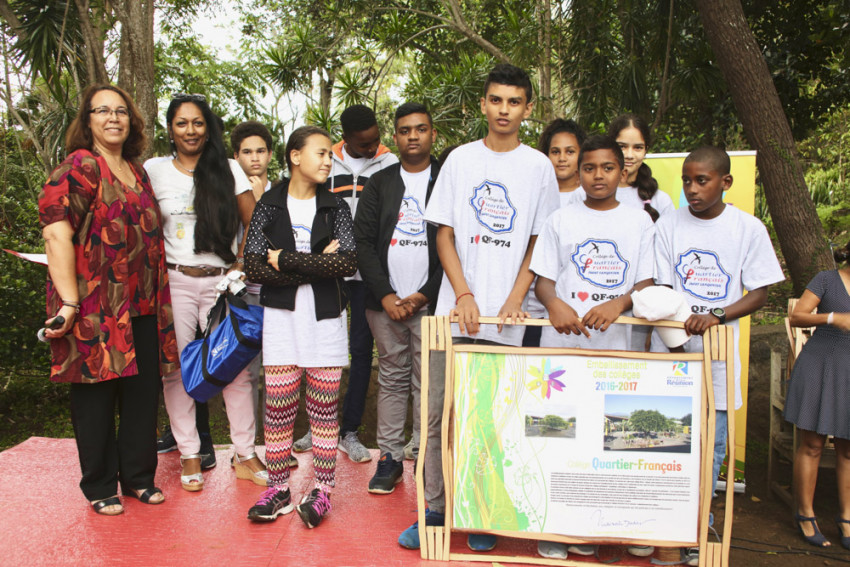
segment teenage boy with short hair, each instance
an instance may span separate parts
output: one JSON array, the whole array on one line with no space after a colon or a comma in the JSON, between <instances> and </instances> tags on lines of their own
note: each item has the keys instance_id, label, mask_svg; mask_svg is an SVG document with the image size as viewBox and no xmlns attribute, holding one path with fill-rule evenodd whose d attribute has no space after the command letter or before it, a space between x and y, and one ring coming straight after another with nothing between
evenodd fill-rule
<instances>
[{"instance_id":1,"label":"teenage boy with short hair","mask_svg":"<svg viewBox=\"0 0 850 567\"><path fill-rule=\"evenodd\" d=\"M271 182L268 178L268 170L272 157L273 139L267 127L259 122L251 120L236 125L231 132L230 139L234 159L238 162L251 184L255 201L259 201L263 194L271 188ZM262 365L260 354L247 366L255 392L253 399L255 404L254 411L257 412L259 378ZM239 462L238 477L253 480L256 484L259 480L256 462L263 463L258 459ZM246 281L247 293L243 298L249 304L258 305L261 285ZM291 455L289 461L290 469L298 466L298 460ZM262 479L267 479L264 465ZM237 464L235 455L231 465Z\"/></svg>"},{"instance_id":2,"label":"teenage boy with short hair","mask_svg":"<svg viewBox=\"0 0 850 567\"><path fill-rule=\"evenodd\" d=\"M255 121L246 121L235 126L230 135L231 147L234 153L234 159L239 163L251 183L255 200L259 200L270 187L271 183L268 178L268 169L272 156L273 139L268 129L262 123Z\"/></svg>"},{"instance_id":3,"label":"teenage boy with short hair","mask_svg":"<svg viewBox=\"0 0 850 567\"><path fill-rule=\"evenodd\" d=\"M331 192L343 197L348 204L355 219L359 198L365 184L372 175L399 161L380 140L380 133L374 111L365 105L353 105L342 112L340 119L343 132L342 140L332 147L332 169L326 184ZM349 347L351 358L347 388L342 405L339 450L346 453L353 462L369 462L372 456L359 440L357 432L361 424L371 375L373 339L365 314L366 287L358 272L348 283L350 299L350 312ZM293 451L300 452L309 450L313 444L310 431L293 444Z\"/></svg>"},{"instance_id":4,"label":"teenage boy with short hair","mask_svg":"<svg viewBox=\"0 0 850 567\"><path fill-rule=\"evenodd\" d=\"M436 245L436 227L425 222L424 212L439 171L439 162L429 154L436 135L430 114L423 104L408 102L400 106L395 113L395 132L393 136L401 161L384 169L370 178L363 189L354 226L360 272L368 291L366 298L366 316L379 352L379 386L377 408L377 441L381 455L375 474L369 482L368 491L375 494L389 494L402 479L404 452L404 430L408 396L413 395L413 437L411 441L414 455L418 454L420 403L421 319L434 307L442 276Z\"/></svg>"},{"instance_id":5,"label":"teenage boy with short hair","mask_svg":"<svg viewBox=\"0 0 850 567\"><path fill-rule=\"evenodd\" d=\"M557 181L549 158L519 141L519 127L532 111L532 86L527 72L508 64L499 64L489 73L479 107L488 121L488 132L484 139L460 146L446 159L426 211L426 220L438 226L437 247L444 272L436 308L437 315L457 314L459 325L453 325L454 341L520 346L524 328L504 325L479 327L478 316L497 316L503 322L524 319L524 302L533 278L529 265L536 237L549 213L557 209L559 204ZM445 503L441 459L440 426L443 408L445 353L435 352L430 357L428 444L425 459L425 500L429 506L426 525L442 525ZM470 534L467 544L476 551L492 550L497 538L487 534ZM415 523L398 537L400 545L409 548L419 548L418 530Z\"/></svg>"},{"instance_id":6,"label":"teenage boy with short hair","mask_svg":"<svg viewBox=\"0 0 850 567\"><path fill-rule=\"evenodd\" d=\"M714 147L702 147L689 154L685 160L682 174L683 190L689 206L659 219L656 225L656 284L670 286L687 297L693 314L685 321L685 330L694 337L684 345L687 352L702 352L702 336L713 325L728 324L734 328L735 410L742 405L740 386L739 319L756 311L766 303L768 285L783 281L784 277L766 229L757 218L723 202L723 193L731 187L730 160L726 152ZM716 412L716 434L712 483L712 494L726 450L727 418L725 363L715 362L712 366ZM689 565L698 565L698 549L683 550L683 560Z\"/></svg>"}]
</instances>

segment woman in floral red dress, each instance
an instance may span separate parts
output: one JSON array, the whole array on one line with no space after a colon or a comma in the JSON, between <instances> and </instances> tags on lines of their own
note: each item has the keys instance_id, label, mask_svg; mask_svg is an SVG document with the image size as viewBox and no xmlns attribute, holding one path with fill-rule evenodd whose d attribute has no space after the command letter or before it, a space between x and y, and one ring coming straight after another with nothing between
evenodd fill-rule
<instances>
[{"instance_id":1,"label":"woman in floral red dress","mask_svg":"<svg viewBox=\"0 0 850 567\"><path fill-rule=\"evenodd\" d=\"M144 123L130 96L122 89L108 85L90 86L66 135L67 158L53 171L39 198L39 210L48 261L47 304L48 326L58 314L64 317L64 324L45 333L50 340L52 358L51 381L70 383L72 417L82 473L81 489L97 514L116 515L124 512L118 493L119 482L124 495L152 505L164 502L162 491L153 485L156 468L156 421L161 376L176 369L179 363L174 332L162 235L161 215L144 169L137 161L145 147ZM115 418L116 402L121 421L116 433Z\"/></svg>"}]
</instances>

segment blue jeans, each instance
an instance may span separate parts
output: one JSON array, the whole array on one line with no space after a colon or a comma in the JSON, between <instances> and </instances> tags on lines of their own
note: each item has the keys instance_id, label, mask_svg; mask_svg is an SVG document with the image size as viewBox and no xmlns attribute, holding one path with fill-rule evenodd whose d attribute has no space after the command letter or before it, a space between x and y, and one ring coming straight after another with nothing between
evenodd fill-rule
<instances>
[{"instance_id":1,"label":"blue jeans","mask_svg":"<svg viewBox=\"0 0 850 567\"><path fill-rule=\"evenodd\" d=\"M373 337L366 318L365 309L365 299L368 292L364 282L352 280L347 282L349 286L350 298L350 328L349 347L351 359L348 385L343 402L342 420L340 432L342 436L351 431L357 431L361 424L371 375L373 347Z\"/></svg>"},{"instance_id":2,"label":"blue jeans","mask_svg":"<svg viewBox=\"0 0 850 567\"><path fill-rule=\"evenodd\" d=\"M726 450L728 419L727 411L723 410L717 410L715 414L716 421L715 434L715 440L713 460L712 497L714 495L721 466L726 455ZM727 470L727 486L726 490L732 490L734 481L734 467L731 462Z\"/></svg>"}]
</instances>

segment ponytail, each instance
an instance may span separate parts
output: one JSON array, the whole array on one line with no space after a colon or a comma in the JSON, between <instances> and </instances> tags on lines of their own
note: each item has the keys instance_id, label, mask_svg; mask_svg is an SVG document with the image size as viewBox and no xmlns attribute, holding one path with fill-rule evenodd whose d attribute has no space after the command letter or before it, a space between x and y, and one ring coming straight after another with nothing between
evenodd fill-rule
<instances>
[{"instance_id":1,"label":"ponytail","mask_svg":"<svg viewBox=\"0 0 850 567\"><path fill-rule=\"evenodd\" d=\"M658 191L658 183L652 175L651 169L645 162L639 167L635 181L635 185L637 188L639 198L644 202L644 209L650 216L653 222L657 222L659 217L659 213L655 208L651 206L650 201Z\"/></svg>"}]
</instances>

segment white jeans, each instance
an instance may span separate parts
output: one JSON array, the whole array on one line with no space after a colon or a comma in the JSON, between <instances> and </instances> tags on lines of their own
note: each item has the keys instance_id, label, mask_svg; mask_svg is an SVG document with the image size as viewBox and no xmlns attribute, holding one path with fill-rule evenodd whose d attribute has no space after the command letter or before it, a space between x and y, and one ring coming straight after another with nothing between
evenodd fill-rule
<instances>
[{"instance_id":1,"label":"white jeans","mask_svg":"<svg viewBox=\"0 0 850 567\"><path fill-rule=\"evenodd\" d=\"M216 294L215 285L223 276L191 277L169 268L169 276L176 340L180 353L195 337L196 329L199 325L202 331L206 328L208 310L213 306ZM231 439L238 454L246 456L255 451L256 421L256 382L252 383L249 371L243 370L222 392L230 428ZM181 371L177 370L163 379L164 399L174 437L181 455L197 454L200 450L200 441L195 421L195 401L187 394L183 385Z\"/></svg>"}]
</instances>

